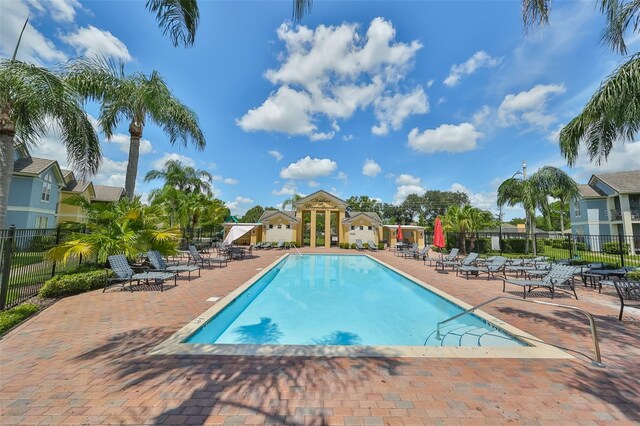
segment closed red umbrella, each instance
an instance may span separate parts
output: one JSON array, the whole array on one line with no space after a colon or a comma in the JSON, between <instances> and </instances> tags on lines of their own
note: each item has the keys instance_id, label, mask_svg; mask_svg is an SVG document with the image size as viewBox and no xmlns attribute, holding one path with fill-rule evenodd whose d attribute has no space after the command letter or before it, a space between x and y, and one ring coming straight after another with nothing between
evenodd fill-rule
<instances>
[{"instance_id":1,"label":"closed red umbrella","mask_svg":"<svg viewBox=\"0 0 640 426\"><path fill-rule=\"evenodd\" d=\"M397 234L397 240L398 242L402 242L403 238L403 234L402 230L401 225L398 225Z\"/></svg>"},{"instance_id":2,"label":"closed red umbrella","mask_svg":"<svg viewBox=\"0 0 640 426\"><path fill-rule=\"evenodd\" d=\"M438 216L435 221L434 228L434 234L433 245L434 245L439 248L443 248L445 246L444 235L440 218Z\"/></svg>"}]
</instances>

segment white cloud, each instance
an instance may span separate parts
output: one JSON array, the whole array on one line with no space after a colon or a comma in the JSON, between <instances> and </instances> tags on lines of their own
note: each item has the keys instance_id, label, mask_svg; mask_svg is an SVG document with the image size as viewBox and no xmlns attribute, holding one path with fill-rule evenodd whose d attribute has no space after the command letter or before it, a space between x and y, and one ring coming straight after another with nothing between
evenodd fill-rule
<instances>
[{"instance_id":1,"label":"white cloud","mask_svg":"<svg viewBox=\"0 0 640 426\"><path fill-rule=\"evenodd\" d=\"M127 165L127 161L115 161L103 156L103 161L97 174L91 180L96 184L124 187L125 183Z\"/></svg>"},{"instance_id":2,"label":"white cloud","mask_svg":"<svg viewBox=\"0 0 640 426\"><path fill-rule=\"evenodd\" d=\"M232 215L240 216L245 214L248 209L249 205L253 203L253 200L246 197L238 196L232 201L225 204L230 210Z\"/></svg>"},{"instance_id":3,"label":"white cloud","mask_svg":"<svg viewBox=\"0 0 640 426\"><path fill-rule=\"evenodd\" d=\"M122 152L129 153L130 135L122 134L118 133L113 135L109 142L117 144ZM152 145L150 141L146 139L142 139L140 142L140 155L145 155L153 152Z\"/></svg>"},{"instance_id":4,"label":"white cloud","mask_svg":"<svg viewBox=\"0 0 640 426\"><path fill-rule=\"evenodd\" d=\"M426 83L427 88L433 87L432 86L434 83L434 81L435 80L431 79Z\"/></svg>"},{"instance_id":5,"label":"white cloud","mask_svg":"<svg viewBox=\"0 0 640 426\"><path fill-rule=\"evenodd\" d=\"M379 164L372 159L366 159L363 166L362 170L362 174L366 176L373 177L379 174L382 170Z\"/></svg>"},{"instance_id":6,"label":"white cloud","mask_svg":"<svg viewBox=\"0 0 640 426\"><path fill-rule=\"evenodd\" d=\"M337 164L334 160L326 159L311 158L308 156L288 165L288 166L280 170L279 176L284 179L304 179L308 180L329 175L337 169Z\"/></svg>"},{"instance_id":7,"label":"white cloud","mask_svg":"<svg viewBox=\"0 0 640 426\"><path fill-rule=\"evenodd\" d=\"M343 181L344 184L346 184L348 180L348 175L345 173L341 171L336 175L336 179Z\"/></svg>"},{"instance_id":8,"label":"white cloud","mask_svg":"<svg viewBox=\"0 0 640 426\"><path fill-rule=\"evenodd\" d=\"M235 185L239 183L240 182L236 179L232 178L225 178L221 181L225 184L231 185Z\"/></svg>"},{"instance_id":9,"label":"white cloud","mask_svg":"<svg viewBox=\"0 0 640 426\"><path fill-rule=\"evenodd\" d=\"M399 204L403 202L409 195L414 194L419 195L423 195L427 190L426 188L420 185L402 185L398 186L394 195L394 204Z\"/></svg>"},{"instance_id":10,"label":"white cloud","mask_svg":"<svg viewBox=\"0 0 640 426\"><path fill-rule=\"evenodd\" d=\"M289 196L293 195L297 193L297 187L294 181L289 181L284 183L281 189L272 191L272 194L277 195L285 195Z\"/></svg>"},{"instance_id":11,"label":"white cloud","mask_svg":"<svg viewBox=\"0 0 640 426\"><path fill-rule=\"evenodd\" d=\"M640 169L640 140L633 142L628 142L623 144L619 142L615 143L613 148L607 160L598 165L590 162L589 155L583 144L579 150L579 155L575 165L575 169L574 178L580 183L586 183L592 174L617 172L627 170L636 170Z\"/></svg>"},{"instance_id":12,"label":"white cloud","mask_svg":"<svg viewBox=\"0 0 640 426\"><path fill-rule=\"evenodd\" d=\"M195 161L191 158L187 156L181 154L175 153L166 153L161 157L152 162L152 168L159 170L164 169L166 162L172 160L179 161L185 165L191 167L195 167Z\"/></svg>"},{"instance_id":13,"label":"white cloud","mask_svg":"<svg viewBox=\"0 0 640 426\"><path fill-rule=\"evenodd\" d=\"M403 123L410 115L428 113L429 107L427 97L422 88L416 88L411 94L403 94L397 93L392 96L381 96L374 101L375 110L375 114L380 124L372 127L372 133L378 135L385 135L389 132L389 124L392 129L397 131L401 128Z\"/></svg>"},{"instance_id":14,"label":"white cloud","mask_svg":"<svg viewBox=\"0 0 640 426\"><path fill-rule=\"evenodd\" d=\"M449 190L455 192L461 192L467 194L468 197L472 206L485 210L488 210L494 213L497 211L497 191L485 192L480 192L476 193L459 183L454 183Z\"/></svg>"},{"instance_id":15,"label":"white cloud","mask_svg":"<svg viewBox=\"0 0 640 426\"><path fill-rule=\"evenodd\" d=\"M564 126L564 124L560 124L552 131L547 135L547 140L554 143L559 143L559 139L560 133L562 129Z\"/></svg>"},{"instance_id":16,"label":"white cloud","mask_svg":"<svg viewBox=\"0 0 640 426\"><path fill-rule=\"evenodd\" d=\"M473 114L473 126L478 127L484 124L492 113L492 111L490 107L486 105L485 105L481 107Z\"/></svg>"},{"instance_id":17,"label":"white cloud","mask_svg":"<svg viewBox=\"0 0 640 426\"><path fill-rule=\"evenodd\" d=\"M318 187L320 185L317 181L313 180L311 180L307 182L307 185L310 187L315 188L313 187Z\"/></svg>"},{"instance_id":18,"label":"white cloud","mask_svg":"<svg viewBox=\"0 0 640 426\"><path fill-rule=\"evenodd\" d=\"M343 135L343 137L342 137L344 141L349 141L353 139L354 138L353 134L349 134L347 135Z\"/></svg>"},{"instance_id":19,"label":"white cloud","mask_svg":"<svg viewBox=\"0 0 640 426\"><path fill-rule=\"evenodd\" d=\"M276 161L280 161L283 157L283 156L279 151L275 150L271 150L267 152L269 155L276 159Z\"/></svg>"},{"instance_id":20,"label":"white cloud","mask_svg":"<svg viewBox=\"0 0 640 426\"><path fill-rule=\"evenodd\" d=\"M420 185L421 181L421 178L408 174L401 174L395 178L395 183L401 186L410 185Z\"/></svg>"},{"instance_id":21,"label":"white cloud","mask_svg":"<svg viewBox=\"0 0 640 426\"><path fill-rule=\"evenodd\" d=\"M78 55L89 57L103 56L108 58L112 58L129 62L132 58L125 44L116 37L111 32L98 29L90 25L91 26L80 28L74 33L60 36L61 40L73 47Z\"/></svg>"},{"instance_id":22,"label":"white cloud","mask_svg":"<svg viewBox=\"0 0 640 426\"><path fill-rule=\"evenodd\" d=\"M408 44L395 41L395 30L391 23L381 18L374 18L364 36L358 33L359 26L352 24L344 24L337 26L319 26L313 30L303 26L293 27L284 23L277 31L278 38L285 43L286 52L280 55L281 63L279 68L266 70L265 76L272 83L279 86L261 105L250 110L235 122L245 131L272 131L295 135L304 135L313 140L332 139L339 130L336 118L350 118L356 110L373 106L381 126L399 127L406 116L426 110L426 97L420 87L404 95L398 93L398 85L405 77L416 53L422 46L417 40ZM330 120L331 129L320 130L316 124L318 116L324 116ZM389 100L373 103L381 98Z\"/></svg>"},{"instance_id":23,"label":"white cloud","mask_svg":"<svg viewBox=\"0 0 640 426\"><path fill-rule=\"evenodd\" d=\"M77 0L48 0L44 2L48 8L53 18L53 19L59 22L73 22L75 18L76 10L82 8L80 4ZM35 1L31 0L31 3L37 3L37 0Z\"/></svg>"},{"instance_id":24,"label":"white cloud","mask_svg":"<svg viewBox=\"0 0 640 426\"><path fill-rule=\"evenodd\" d=\"M448 77L442 82L448 87L452 87L458 85L463 76L473 74L478 69L482 67L496 67L502 60L502 58L493 58L484 51L478 51L470 58L462 64L452 66Z\"/></svg>"},{"instance_id":25,"label":"white cloud","mask_svg":"<svg viewBox=\"0 0 640 426\"><path fill-rule=\"evenodd\" d=\"M469 123L462 123L457 125L444 124L435 129L428 129L421 133L418 128L412 129L408 136L408 146L415 150L423 153L445 152L457 153L476 149L478 139L484 136L481 132L477 131L473 125Z\"/></svg>"},{"instance_id":26,"label":"white cloud","mask_svg":"<svg viewBox=\"0 0 640 426\"><path fill-rule=\"evenodd\" d=\"M3 57L11 57L15 48L21 30L27 17L32 11L41 14L46 14L47 10L38 2L30 1L29 5L23 0L15 0L11 1L0 1L0 52ZM25 30L22 38L19 50L17 55L17 59L41 65L43 64L66 61L67 57L63 52L56 48L53 42L41 33L32 26L33 16Z\"/></svg>"},{"instance_id":27,"label":"white cloud","mask_svg":"<svg viewBox=\"0 0 640 426\"><path fill-rule=\"evenodd\" d=\"M555 95L562 94L567 90L563 84L553 84L551 85L538 85L527 91L523 91L517 94L510 94L506 96L500 105L497 112L497 117L498 125L505 127L515 125L526 124L533 128L540 128L546 130L551 124L557 120L556 115L546 113L546 105L550 96Z\"/></svg>"}]
</instances>

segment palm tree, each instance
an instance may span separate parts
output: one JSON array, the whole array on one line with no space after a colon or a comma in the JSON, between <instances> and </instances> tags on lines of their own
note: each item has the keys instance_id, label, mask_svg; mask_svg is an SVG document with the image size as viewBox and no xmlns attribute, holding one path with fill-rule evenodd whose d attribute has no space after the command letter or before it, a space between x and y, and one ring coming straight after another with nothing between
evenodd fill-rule
<instances>
[{"instance_id":1,"label":"palm tree","mask_svg":"<svg viewBox=\"0 0 640 426\"><path fill-rule=\"evenodd\" d=\"M164 180L164 185L173 187L182 192L206 193L207 195L211 195L211 184L212 178L211 174L204 170L196 169L190 166L183 165L183 163L177 160L170 160L166 162L163 170L150 170L145 176L144 181L148 182L155 179L160 179Z\"/></svg>"},{"instance_id":2,"label":"palm tree","mask_svg":"<svg viewBox=\"0 0 640 426\"><path fill-rule=\"evenodd\" d=\"M161 30L164 35L169 34L172 42L175 47L182 45L185 47L189 47L193 46L199 21L199 10L197 0L148 0L146 4L147 9L156 14L156 19Z\"/></svg>"},{"instance_id":3,"label":"palm tree","mask_svg":"<svg viewBox=\"0 0 640 426\"><path fill-rule=\"evenodd\" d=\"M510 206L521 205L525 211L526 221L526 230L528 238L526 248L528 252L528 242L533 236L533 231L532 227L534 223L536 209L547 215L549 211L548 198L557 194L565 194L566 197L575 197L578 193L578 188L576 183L563 171L557 168L550 166L545 166L533 174L527 179L515 176L508 179L503 182L498 189L498 194L497 201L499 206L509 205Z\"/></svg>"},{"instance_id":4,"label":"palm tree","mask_svg":"<svg viewBox=\"0 0 640 426\"><path fill-rule=\"evenodd\" d=\"M466 236L467 232L471 226L471 212L473 208L469 205L462 206L454 205L448 208L444 217L443 218L443 231L454 231L458 233L458 243L461 254L466 254Z\"/></svg>"},{"instance_id":5,"label":"palm tree","mask_svg":"<svg viewBox=\"0 0 640 426\"><path fill-rule=\"evenodd\" d=\"M624 63L605 79L579 115L572 119L560 132L560 151L570 165L574 165L577 160L581 143L585 144L591 161L599 164L608 157L616 141L628 142L633 140L640 129L640 53L635 53ZM600 9L606 18L606 25L602 35L602 42L617 52L624 55L629 53L624 37L630 26L635 33L640 33L640 0L600 0ZM537 27L548 23L551 0L523 0L523 20L527 29Z\"/></svg>"},{"instance_id":6,"label":"palm tree","mask_svg":"<svg viewBox=\"0 0 640 426\"><path fill-rule=\"evenodd\" d=\"M61 130L60 137L67 150L68 159L74 169L87 176L96 172L100 164L102 156L98 137L82 106L78 95L61 77L58 73L30 64L15 60L0 59L0 229L5 227L6 214L14 160L14 147L19 141L31 145L36 145L52 123L57 124Z\"/></svg>"},{"instance_id":7,"label":"palm tree","mask_svg":"<svg viewBox=\"0 0 640 426\"><path fill-rule=\"evenodd\" d=\"M144 127L149 119L159 125L168 136L171 144L178 142L185 146L191 143L201 151L207 143L200 128L197 115L174 96L158 72L154 71L148 76L142 73L125 75L123 65L116 66L101 59L80 59L71 63L67 70L66 79L84 98L101 102L99 122L106 137L111 138L120 122L124 120L129 122L130 143L125 186L127 197L134 198L139 156L139 149Z\"/></svg>"},{"instance_id":8,"label":"palm tree","mask_svg":"<svg viewBox=\"0 0 640 426\"><path fill-rule=\"evenodd\" d=\"M291 207L292 208L293 208L295 203L301 199L304 198L299 194L293 194L291 197L291 198L285 200L282 204L282 210L285 210L286 206L290 205Z\"/></svg>"}]
</instances>

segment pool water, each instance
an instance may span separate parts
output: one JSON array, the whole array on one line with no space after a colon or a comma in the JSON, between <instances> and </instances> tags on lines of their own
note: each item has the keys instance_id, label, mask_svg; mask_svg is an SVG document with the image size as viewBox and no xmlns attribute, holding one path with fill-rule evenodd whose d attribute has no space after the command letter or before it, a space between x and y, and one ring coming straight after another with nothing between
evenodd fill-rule
<instances>
[{"instance_id":1,"label":"pool water","mask_svg":"<svg viewBox=\"0 0 640 426\"><path fill-rule=\"evenodd\" d=\"M435 335L437 323L461 312L462 308L366 256L360 255L290 255L279 263L187 339L185 343L287 345L354 345L401 346L527 346L523 342L498 329L475 315L469 314L442 326L440 339Z\"/></svg>"}]
</instances>

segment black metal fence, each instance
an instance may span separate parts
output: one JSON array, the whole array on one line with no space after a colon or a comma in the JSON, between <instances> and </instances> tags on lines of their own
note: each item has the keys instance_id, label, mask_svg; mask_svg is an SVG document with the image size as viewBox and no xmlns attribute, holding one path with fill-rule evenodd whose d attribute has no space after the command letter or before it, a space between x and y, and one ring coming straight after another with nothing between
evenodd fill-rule
<instances>
[{"instance_id":1,"label":"black metal fence","mask_svg":"<svg viewBox=\"0 0 640 426\"><path fill-rule=\"evenodd\" d=\"M516 255L531 255L535 253L540 256L546 256L554 260L568 260L574 263L604 263L613 267L634 266L640 266L640 236L620 235L582 235L551 233L536 233L531 239L524 233L479 232L473 235L465 235L465 252L475 251L482 253L493 253L497 252ZM462 248L458 233L448 232L447 237L447 249L454 247Z\"/></svg>"}]
</instances>

